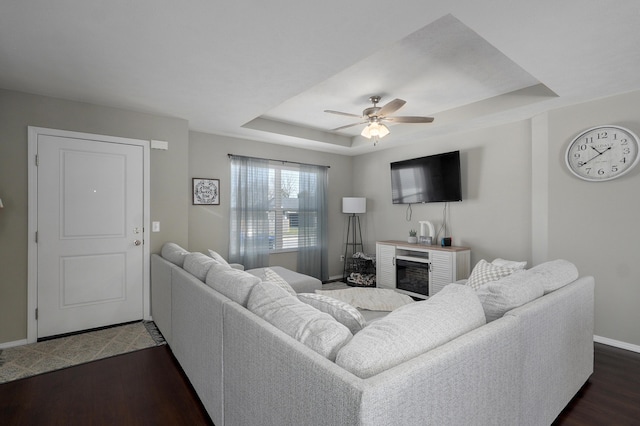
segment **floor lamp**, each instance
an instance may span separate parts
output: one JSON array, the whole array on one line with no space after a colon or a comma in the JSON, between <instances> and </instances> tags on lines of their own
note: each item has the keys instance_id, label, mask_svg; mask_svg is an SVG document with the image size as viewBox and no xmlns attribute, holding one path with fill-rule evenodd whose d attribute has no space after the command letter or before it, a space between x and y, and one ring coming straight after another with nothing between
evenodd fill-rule
<instances>
[{"instance_id":1,"label":"floor lamp","mask_svg":"<svg viewBox=\"0 0 640 426\"><path fill-rule=\"evenodd\" d=\"M346 280L353 262L353 256L356 252L363 251L362 237L360 223L358 214L366 213L366 198L362 197L344 197L342 200L342 211L346 214L351 214L348 217L347 240L345 246L344 264L343 273L343 280Z\"/></svg>"}]
</instances>

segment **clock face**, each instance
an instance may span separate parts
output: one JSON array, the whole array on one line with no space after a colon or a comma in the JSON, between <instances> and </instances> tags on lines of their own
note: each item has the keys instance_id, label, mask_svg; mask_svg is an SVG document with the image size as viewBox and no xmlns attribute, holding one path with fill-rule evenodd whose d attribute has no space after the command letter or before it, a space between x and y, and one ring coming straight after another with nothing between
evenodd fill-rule
<instances>
[{"instance_id":1,"label":"clock face","mask_svg":"<svg viewBox=\"0 0 640 426\"><path fill-rule=\"evenodd\" d=\"M638 162L640 158L638 137L628 129L616 126L599 126L584 131L573 140L567 149L565 158L566 164L571 172L580 178L589 181L605 181L617 178L629 172Z\"/></svg>"}]
</instances>

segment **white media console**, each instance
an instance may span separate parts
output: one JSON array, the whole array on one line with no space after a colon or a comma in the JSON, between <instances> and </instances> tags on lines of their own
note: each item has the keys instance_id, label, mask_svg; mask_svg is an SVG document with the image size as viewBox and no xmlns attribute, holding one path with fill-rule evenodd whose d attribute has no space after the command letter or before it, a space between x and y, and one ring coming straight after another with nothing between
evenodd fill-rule
<instances>
[{"instance_id":1,"label":"white media console","mask_svg":"<svg viewBox=\"0 0 640 426\"><path fill-rule=\"evenodd\" d=\"M436 293L448 284L468 277L470 273L470 249L466 247L411 244L406 242L398 241L378 241L376 245L376 278L378 287L393 289L417 298L426 298Z\"/></svg>"}]
</instances>

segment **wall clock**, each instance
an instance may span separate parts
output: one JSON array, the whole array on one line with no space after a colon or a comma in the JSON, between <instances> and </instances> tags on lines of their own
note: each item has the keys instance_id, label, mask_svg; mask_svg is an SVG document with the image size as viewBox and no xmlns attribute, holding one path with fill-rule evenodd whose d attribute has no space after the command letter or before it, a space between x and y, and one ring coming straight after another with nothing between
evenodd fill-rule
<instances>
[{"instance_id":1,"label":"wall clock","mask_svg":"<svg viewBox=\"0 0 640 426\"><path fill-rule=\"evenodd\" d=\"M604 125L591 128L584 131L574 138L567 149L565 157L566 165L573 174L582 179L589 181L606 181L620 177L632 170L637 164L640 158L639 153L639 138L631 131L622 127L610 125Z\"/></svg>"}]
</instances>

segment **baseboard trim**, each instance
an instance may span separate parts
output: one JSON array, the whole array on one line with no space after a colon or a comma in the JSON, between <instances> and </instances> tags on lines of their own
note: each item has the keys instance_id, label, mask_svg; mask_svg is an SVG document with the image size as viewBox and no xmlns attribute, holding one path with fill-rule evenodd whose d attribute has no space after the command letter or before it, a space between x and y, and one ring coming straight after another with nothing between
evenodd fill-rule
<instances>
[{"instance_id":1,"label":"baseboard trim","mask_svg":"<svg viewBox=\"0 0 640 426\"><path fill-rule=\"evenodd\" d=\"M600 336L594 335L594 342L595 342L631 351L638 353L640 353L640 346L608 338Z\"/></svg>"},{"instance_id":2,"label":"baseboard trim","mask_svg":"<svg viewBox=\"0 0 640 426\"><path fill-rule=\"evenodd\" d=\"M0 343L0 350L18 346L24 345L28 343L28 341L27 339L23 339L21 340L9 342Z\"/></svg>"}]
</instances>

